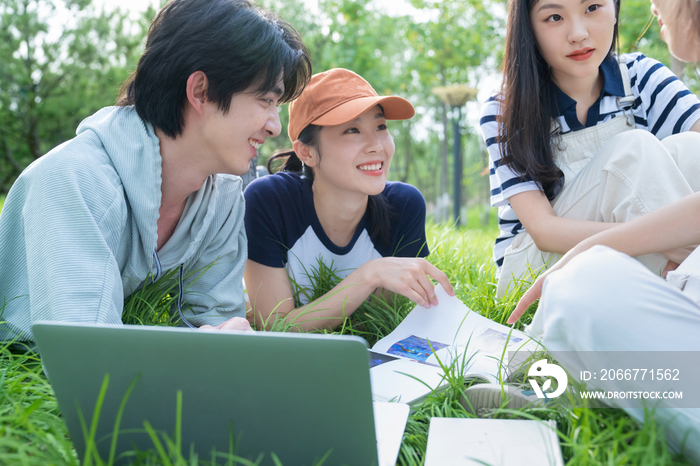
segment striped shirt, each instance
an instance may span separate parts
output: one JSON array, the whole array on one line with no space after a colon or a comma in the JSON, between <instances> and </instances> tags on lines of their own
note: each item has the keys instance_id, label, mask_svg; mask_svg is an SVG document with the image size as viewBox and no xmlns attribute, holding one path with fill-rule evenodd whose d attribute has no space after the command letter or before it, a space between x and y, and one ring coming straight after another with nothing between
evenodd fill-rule
<instances>
[{"instance_id":1,"label":"striped shirt","mask_svg":"<svg viewBox=\"0 0 700 466\"><path fill-rule=\"evenodd\" d=\"M631 90L636 99L633 111L637 128L649 131L661 139L673 134L688 131L700 117L700 100L664 65L639 53L623 54L628 70ZM525 179L505 165L500 164L501 156L497 138L500 126L496 121L501 109L500 97L496 95L488 99L482 110L480 126L490 158L491 206L499 208L499 222L500 234L494 246L494 259L500 269L505 251L516 234L526 231L508 202L509 197L522 192L540 189L534 181ZM561 114L556 117L563 134L593 126L608 121L624 112L618 107L617 98L625 95L618 64L613 57L608 57L600 66L604 79L604 84L600 97L589 109L585 126L579 122L576 113L576 102L557 88L557 104Z\"/></svg>"}]
</instances>

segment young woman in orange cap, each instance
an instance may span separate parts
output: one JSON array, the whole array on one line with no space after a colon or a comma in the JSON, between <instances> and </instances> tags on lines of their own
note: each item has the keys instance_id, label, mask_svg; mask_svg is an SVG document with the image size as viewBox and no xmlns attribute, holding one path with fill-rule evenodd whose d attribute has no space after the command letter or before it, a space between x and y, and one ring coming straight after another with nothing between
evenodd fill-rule
<instances>
[{"instance_id":1,"label":"young woman in orange cap","mask_svg":"<svg viewBox=\"0 0 700 466\"><path fill-rule=\"evenodd\" d=\"M276 160L285 159L279 173L253 181L246 190L246 226L249 254L244 275L252 313L249 319L262 329L281 317L302 331L336 327L375 291L383 289L403 295L426 307L437 304L434 287L428 276L433 277L452 295L453 290L445 274L424 259L429 253L425 235L425 202L419 191L411 185L386 181L395 147L387 126L387 120L403 120L414 116L414 108L407 100L394 96L380 97L364 79L349 70L333 69L313 76L301 96L289 106L289 136L294 149L271 157L268 167ZM334 270L342 281L321 298L313 299L314 276L321 262ZM292 279L301 290L295 303Z\"/></svg>"}]
</instances>

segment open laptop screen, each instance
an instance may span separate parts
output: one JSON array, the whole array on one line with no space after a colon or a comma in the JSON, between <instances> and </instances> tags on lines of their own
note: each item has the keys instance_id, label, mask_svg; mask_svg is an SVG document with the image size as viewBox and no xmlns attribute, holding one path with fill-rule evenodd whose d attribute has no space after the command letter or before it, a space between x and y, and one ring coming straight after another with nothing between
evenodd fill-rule
<instances>
[{"instance_id":1,"label":"open laptop screen","mask_svg":"<svg viewBox=\"0 0 700 466\"><path fill-rule=\"evenodd\" d=\"M182 450L186 457L192 447L201 459L211 459L212 450L229 452L254 461L263 452L263 464L272 464L271 453L276 454L284 465L312 464L331 452L324 464L377 465L377 447L373 418L366 342L356 337L267 333L209 332L176 328L74 324L39 322L32 327L38 347L78 454L84 459L86 444L78 413L79 408L89 429L105 375L109 377L95 437L98 452L103 460L108 460L117 413L132 382L133 387L123 409L116 452L153 449L154 443L144 429L145 420L156 430L175 438L178 391L182 396L181 424Z\"/></svg>"}]
</instances>

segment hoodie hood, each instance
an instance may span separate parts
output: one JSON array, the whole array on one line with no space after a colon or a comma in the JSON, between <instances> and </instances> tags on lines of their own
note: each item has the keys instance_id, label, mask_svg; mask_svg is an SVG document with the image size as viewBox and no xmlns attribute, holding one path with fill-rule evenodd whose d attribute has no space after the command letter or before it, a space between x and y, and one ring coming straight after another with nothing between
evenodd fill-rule
<instances>
[{"instance_id":1,"label":"hoodie hood","mask_svg":"<svg viewBox=\"0 0 700 466\"><path fill-rule=\"evenodd\" d=\"M157 247L157 223L161 199L162 170L159 140L151 125L142 121L132 105L125 107L106 107L81 122L76 131L77 136L89 131L94 133L101 142L122 183L132 216L132 230L134 246L140 246L142 257L149 257Z\"/></svg>"}]
</instances>

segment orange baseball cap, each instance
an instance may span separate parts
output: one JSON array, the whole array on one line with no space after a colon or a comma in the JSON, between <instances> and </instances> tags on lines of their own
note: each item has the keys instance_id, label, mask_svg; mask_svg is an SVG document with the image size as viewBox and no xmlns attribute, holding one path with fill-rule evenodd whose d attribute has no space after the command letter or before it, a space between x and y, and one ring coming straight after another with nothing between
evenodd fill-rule
<instances>
[{"instance_id":1,"label":"orange baseball cap","mask_svg":"<svg viewBox=\"0 0 700 466\"><path fill-rule=\"evenodd\" d=\"M289 104L289 117L288 134L292 142L298 139L301 132L309 125L329 126L343 124L356 118L367 110L378 104L382 105L386 119L391 120L405 120L414 116L415 110L411 103L401 97L389 96L380 97L368 82L352 71L340 68L335 68L313 76L299 97Z\"/></svg>"}]
</instances>

